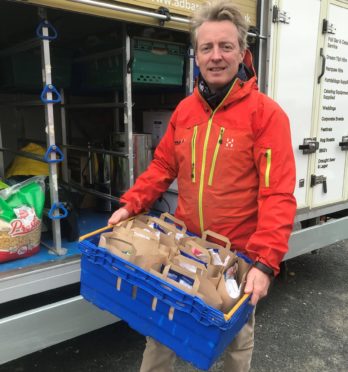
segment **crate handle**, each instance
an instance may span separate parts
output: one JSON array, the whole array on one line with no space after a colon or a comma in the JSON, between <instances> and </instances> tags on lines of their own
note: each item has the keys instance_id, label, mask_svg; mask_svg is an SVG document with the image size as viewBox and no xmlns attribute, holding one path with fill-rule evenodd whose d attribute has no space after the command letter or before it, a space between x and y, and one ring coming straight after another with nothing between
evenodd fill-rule
<instances>
[{"instance_id":1,"label":"crate handle","mask_svg":"<svg viewBox=\"0 0 348 372\"><path fill-rule=\"evenodd\" d=\"M248 300L251 296L251 294L249 294L245 293L241 298L230 311L226 314L224 314L225 321L229 321L232 316L234 315L244 302Z\"/></svg>"},{"instance_id":2,"label":"crate handle","mask_svg":"<svg viewBox=\"0 0 348 372\"><path fill-rule=\"evenodd\" d=\"M79 238L79 242L88 238L106 231L111 229L115 227L116 226L120 226L121 224L131 220L134 219L134 216L132 216L125 220L119 222L118 224L114 225L108 225L104 227L91 232L84 235Z\"/></svg>"},{"instance_id":3,"label":"crate handle","mask_svg":"<svg viewBox=\"0 0 348 372\"><path fill-rule=\"evenodd\" d=\"M207 237L209 236L214 238L225 243L225 248L229 250L230 250L231 246L231 244L228 238L224 236L209 230L207 230L203 232L202 236L202 240L203 240L207 241Z\"/></svg>"},{"instance_id":4,"label":"crate handle","mask_svg":"<svg viewBox=\"0 0 348 372\"><path fill-rule=\"evenodd\" d=\"M79 242L80 242L88 238L101 233L111 229L113 228L113 225L109 225L102 228L96 230L92 232L88 233L84 235L79 238Z\"/></svg>"}]
</instances>

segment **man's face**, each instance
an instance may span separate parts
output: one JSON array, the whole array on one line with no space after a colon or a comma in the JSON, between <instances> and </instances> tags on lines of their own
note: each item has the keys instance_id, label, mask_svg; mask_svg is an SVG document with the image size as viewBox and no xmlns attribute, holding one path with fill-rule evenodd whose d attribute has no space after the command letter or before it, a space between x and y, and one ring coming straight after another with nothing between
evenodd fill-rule
<instances>
[{"instance_id":1,"label":"man's face","mask_svg":"<svg viewBox=\"0 0 348 372\"><path fill-rule=\"evenodd\" d=\"M200 69L201 74L211 90L213 92L221 88L231 81L238 71L239 64L243 61L245 52L240 50L238 39L238 32L236 26L230 21L225 20L223 21L208 21L203 23L197 30L197 44L195 60L197 65Z\"/></svg>"}]
</instances>

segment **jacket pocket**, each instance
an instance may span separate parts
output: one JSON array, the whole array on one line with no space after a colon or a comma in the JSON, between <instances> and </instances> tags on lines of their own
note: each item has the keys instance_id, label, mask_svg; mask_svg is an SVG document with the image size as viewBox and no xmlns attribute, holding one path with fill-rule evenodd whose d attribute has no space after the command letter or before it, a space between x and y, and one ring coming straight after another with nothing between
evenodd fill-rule
<instances>
[{"instance_id":1,"label":"jacket pocket","mask_svg":"<svg viewBox=\"0 0 348 372\"><path fill-rule=\"evenodd\" d=\"M213 182L213 178L215 170L216 162L220 148L221 145L223 141L223 137L225 129L226 128L221 127L220 130L218 140L215 147L215 150L214 150L212 162L210 170L208 182L208 186L211 186Z\"/></svg>"},{"instance_id":2,"label":"jacket pocket","mask_svg":"<svg viewBox=\"0 0 348 372\"><path fill-rule=\"evenodd\" d=\"M262 155L260 167L260 176L261 186L267 188L271 187L272 173L272 149L270 148L266 148L262 150Z\"/></svg>"}]
</instances>

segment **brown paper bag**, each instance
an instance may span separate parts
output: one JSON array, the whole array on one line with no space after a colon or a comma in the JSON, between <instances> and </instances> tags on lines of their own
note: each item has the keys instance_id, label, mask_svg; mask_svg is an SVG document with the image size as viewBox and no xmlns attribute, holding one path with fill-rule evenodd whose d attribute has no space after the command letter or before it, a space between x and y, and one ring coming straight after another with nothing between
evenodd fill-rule
<instances>
[{"instance_id":1,"label":"brown paper bag","mask_svg":"<svg viewBox=\"0 0 348 372\"><path fill-rule=\"evenodd\" d=\"M214 284L215 288L217 288L224 268L225 267L221 266L209 264L206 269L206 275L209 280Z\"/></svg>"},{"instance_id":2,"label":"brown paper bag","mask_svg":"<svg viewBox=\"0 0 348 372\"><path fill-rule=\"evenodd\" d=\"M186 226L182 221L167 213L163 213L160 217L160 218L155 217L151 217L148 221L148 225L156 224L165 232L163 233L173 238L176 240L178 240L183 237L186 236L186 232L187 230ZM166 222L165 220L166 218L172 221L173 223ZM178 224L181 228L180 230L177 226Z\"/></svg>"},{"instance_id":3,"label":"brown paper bag","mask_svg":"<svg viewBox=\"0 0 348 372\"><path fill-rule=\"evenodd\" d=\"M192 258L198 260L203 263L208 264L212 263L211 262L211 255L207 249L201 244L201 240L199 238L192 237L188 238L184 238L179 241L179 250L183 253Z\"/></svg>"},{"instance_id":4,"label":"brown paper bag","mask_svg":"<svg viewBox=\"0 0 348 372\"><path fill-rule=\"evenodd\" d=\"M130 262L134 262L136 254L136 249L132 243L132 239L128 237L121 238L112 232L108 232L110 233L105 233L101 234L99 242L99 246L108 249L112 253L120 257L125 260Z\"/></svg>"},{"instance_id":5,"label":"brown paper bag","mask_svg":"<svg viewBox=\"0 0 348 372\"><path fill-rule=\"evenodd\" d=\"M242 283L243 282L243 278L245 279L247 274L249 271L251 267L252 266L243 259L244 258L238 257L238 266L237 279L238 283Z\"/></svg>"},{"instance_id":6,"label":"brown paper bag","mask_svg":"<svg viewBox=\"0 0 348 372\"><path fill-rule=\"evenodd\" d=\"M213 283L211 283L207 277L203 276L199 276L195 273L190 272L186 269L174 264L170 264L166 266L162 273L155 270L151 270L150 272L166 281L176 287L179 288L185 292L198 297L202 299L206 304L215 308L220 309L222 305L222 301L220 296L218 293L216 288ZM168 277L169 270L179 274L191 279L193 283L192 287L190 288Z\"/></svg>"},{"instance_id":7,"label":"brown paper bag","mask_svg":"<svg viewBox=\"0 0 348 372\"><path fill-rule=\"evenodd\" d=\"M156 254L158 255L136 255L133 263L138 266L149 272L152 270L150 269L159 270L164 264L164 266L168 265L169 262L168 257L164 256L166 255Z\"/></svg>"},{"instance_id":8,"label":"brown paper bag","mask_svg":"<svg viewBox=\"0 0 348 372\"><path fill-rule=\"evenodd\" d=\"M223 302L221 297L217 290L215 285L206 277L199 277L200 283L197 295L199 297L207 304L219 310L222 308Z\"/></svg>"},{"instance_id":9,"label":"brown paper bag","mask_svg":"<svg viewBox=\"0 0 348 372\"><path fill-rule=\"evenodd\" d=\"M246 261L237 256L238 268L235 278L240 289L240 295L236 298L232 298L229 294L227 290L226 285L224 274L222 275L218 285L218 291L222 299L223 303L221 310L225 313L229 312L232 308L239 300L243 296L246 283L246 279L250 266Z\"/></svg>"},{"instance_id":10,"label":"brown paper bag","mask_svg":"<svg viewBox=\"0 0 348 372\"><path fill-rule=\"evenodd\" d=\"M158 240L153 240L151 232L141 231L138 235L134 235L134 231L123 227L119 227L110 233L105 233L101 235L99 245L104 247L114 254L148 271L156 265L159 267L168 263L168 259L171 251L171 249L160 245Z\"/></svg>"},{"instance_id":11,"label":"brown paper bag","mask_svg":"<svg viewBox=\"0 0 348 372\"><path fill-rule=\"evenodd\" d=\"M149 271L154 275L162 279L183 291L192 295L196 295L199 287L199 279L197 275L179 266L172 263L169 263L163 270L162 272L153 268ZM191 287L186 286L168 277L170 270L192 280L193 283Z\"/></svg>"},{"instance_id":12,"label":"brown paper bag","mask_svg":"<svg viewBox=\"0 0 348 372\"><path fill-rule=\"evenodd\" d=\"M171 261L172 263L200 276L205 275L207 275L202 273L207 271L207 270L205 265L186 257L179 254L180 255L175 256Z\"/></svg>"}]
</instances>

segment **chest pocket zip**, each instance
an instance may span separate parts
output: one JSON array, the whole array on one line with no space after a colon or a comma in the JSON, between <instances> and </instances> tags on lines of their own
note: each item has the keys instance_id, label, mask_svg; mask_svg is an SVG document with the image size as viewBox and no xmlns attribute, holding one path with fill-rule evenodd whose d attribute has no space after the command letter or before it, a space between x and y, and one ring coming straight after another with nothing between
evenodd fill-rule
<instances>
[{"instance_id":1,"label":"chest pocket zip","mask_svg":"<svg viewBox=\"0 0 348 372\"><path fill-rule=\"evenodd\" d=\"M196 181L196 174L195 170L196 162L196 140L198 129L198 125L194 126L194 127L191 144L191 179L194 184Z\"/></svg>"},{"instance_id":2,"label":"chest pocket zip","mask_svg":"<svg viewBox=\"0 0 348 372\"><path fill-rule=\"evenodd\" d=\"M209 176L208 185L209 186L211 186L212 185L213 177L215 169L216 162L220 147L222 143L223 136L225 129L226 128L221 127L217 143L216 142L215 150L213 156L212 163Z\"/></svg>"},{"instance_id":3,"label":"chest pocket zip","mask_svg":"<svg viewBox=\"0 0 348 372\"><path fill-rule=\"evenodd\" d=\"M265 177L264 182L265 180L265 187L270 187L270 177L272 154L272 150L269 148L267 148L265 153L266 161Z\"/></svg>"}]
</instances>

